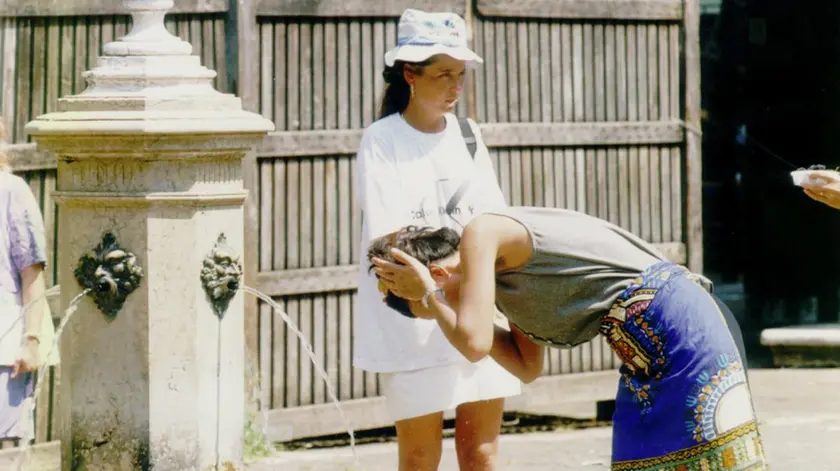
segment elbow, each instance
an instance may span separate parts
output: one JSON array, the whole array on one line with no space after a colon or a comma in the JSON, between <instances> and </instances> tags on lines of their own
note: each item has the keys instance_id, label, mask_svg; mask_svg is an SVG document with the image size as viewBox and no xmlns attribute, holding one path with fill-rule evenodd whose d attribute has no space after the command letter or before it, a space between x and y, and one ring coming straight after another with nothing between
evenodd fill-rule
<instances>
[{"instance_id":1,"label":"elbow","mask_svg":"<svg viewBox=\"0 0 840 471\"><path fill-rule=\"evenodd\" d=\"M522 369L519 375L517 375L522 382L526 384L532 383L541 376L544 369L544 364L542 354L542 350L539 350L539 356L523 362Z\"/></svg>"},{"instance_id":2,"label":"elbow","mask_svg":"<svg viewBox=\"0 0 840 471\"><path fill-rule=\"evenodd\" d=\"M491 354L492 342L489 343L485 342L470 342L461 352L466 359L472 363L476 363L479 362Z\"/></svg>"},{"instance_id":3,"label":"elbow","mask_svg":"<svg viewBox=\"0 0 840 471\"><path fill-rule=\"evenodd\" d=\"M541 371L532 370L528 369L524 371L519 375L520 381L525 384L530 384L532 383L541 376Z\"/></svg>"}]
</instances>

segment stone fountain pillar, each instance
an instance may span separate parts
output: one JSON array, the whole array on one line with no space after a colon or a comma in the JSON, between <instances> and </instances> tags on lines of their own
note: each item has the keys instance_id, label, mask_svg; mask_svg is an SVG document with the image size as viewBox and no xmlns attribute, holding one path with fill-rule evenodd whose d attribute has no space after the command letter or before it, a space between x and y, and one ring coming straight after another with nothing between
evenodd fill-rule
<instances>
[{"instance_id":1,"label":"stone fountain pillar","mask_svg":"<svg viewBox=\"0 0 840 471\"><path fill-rule=\"evenodd\" d=\"M216 72L203 67L189 44L167 33L162 21L173 0L129 0L124 2L133 14L133 30L123 38L106 45L94 69L84 74L88 87L82 94L60 98L57 112L38 117L25 127L40 146L57 156L58 164L56 200L60 206L58 249L62 307L86 288L92 289L69 322L61 342L60 435L63 469L108 470L242 470L245 408L243 294L237 292L243 247L243 204L242 157L274 126L270 121L242 110L239 98L217 92L211 84Z\"/></svg>"}]
</instances>

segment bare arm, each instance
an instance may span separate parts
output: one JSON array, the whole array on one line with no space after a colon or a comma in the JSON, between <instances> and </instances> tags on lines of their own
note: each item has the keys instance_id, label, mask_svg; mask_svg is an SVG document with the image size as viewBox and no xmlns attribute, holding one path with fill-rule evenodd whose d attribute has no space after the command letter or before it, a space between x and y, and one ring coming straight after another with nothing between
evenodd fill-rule
<instances>
[{"instance_id":1,"label":"bare arm","mask_svg":"<svg viewBox=\"0 0 840 471\"><path fill-rule=\"evenodd\" d=\"M532 382L542 374L544 359L544 347L534 343L518 329L514 326L507 330L497 325L495 328L493 345L490 354L495 361L512 374L525 383Z\"/></svg>"},{"instance_id":2,"label":"bare arm","mask_svg":"<svg viewBox=\"0 0 840 471\"><path fill-rule=\"evenodd\" d=\"M22 298L24 306L30 305L25 315L24 322L25 335L28 339L37 337L41 331L43 314L45 307L46 299L44 299L45 283L42 265L36 264L24 268L21 274Z\"/></svg>"},{"instance_id":3,"label":"bare arm","mask_svg":"<svg viewBox=\"0 0 840 471\"><path fill-rule=\"evenodd\" d=\"M430 302L441 330L453 346L470 361L477 362L490 354L494 339L495 291L495 267L500 245L500 239L492 224L476 219L465 228L460 244L461 270L460 301L457 314L440 293L434 296Z\"/></svg>"}]
</instances>

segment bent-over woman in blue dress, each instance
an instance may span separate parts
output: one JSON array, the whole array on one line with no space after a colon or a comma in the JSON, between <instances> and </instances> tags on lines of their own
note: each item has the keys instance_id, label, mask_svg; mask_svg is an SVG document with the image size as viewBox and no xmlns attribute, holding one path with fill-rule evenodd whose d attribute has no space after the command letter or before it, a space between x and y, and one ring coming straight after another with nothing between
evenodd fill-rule
<instances>
[{"instance_id":1,"label":"bent-over woman in blue dress","mask_svg":"<svg viewBox=\"0 0 840 471\"><path fill-rule=\"evenodd\" d=\"M452 230L408 227L373 241L368 253L386 301L407 315L436 320L451 344L472 362L489 356L527 383L542 374L545 347L572 348L603 334L622 361L613 424L613 471L754 471L767 469L743 360L720 306L711 295L708 280L666 260L652 245L613 224L584 214L562 209L514 207L480 215L467 225L460 237ZM493 322L497 309L510 321L509 331Z\"/></svg>"}]
</instances>

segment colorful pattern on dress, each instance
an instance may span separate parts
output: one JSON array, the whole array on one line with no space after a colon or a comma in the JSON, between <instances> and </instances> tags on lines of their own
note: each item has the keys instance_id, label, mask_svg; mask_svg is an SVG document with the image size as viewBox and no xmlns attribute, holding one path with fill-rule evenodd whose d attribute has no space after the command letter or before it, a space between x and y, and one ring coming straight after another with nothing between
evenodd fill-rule
<instances>
[{"instance_id":1,"label":"colorful pattern on dress","mask_svg":"<svg viewBox=\"0 0 840 471\"><path fill-rule=\"evenodd\" d=\"M700 279L683 268L669 262L662 262L649 268L625 290L602 321L601 332L623 363L613 419L613 471L757 471L766 469L765 460L746 376L737 348L722 313Z\"/></svg>"},{"instance_id":2,"label":"colorful pattern on dress","mask_svg":"<svg viewBox=\"0 0 840 471\"><path fill-rule=\"evenodd\" d=\"M697 379L697 384L686 402L690 418L686 423L688 431L692 434L696 442L711 441L718 437L722 430L727 430L753 419L753 410L747 383L746 374L740 361L728 355L721 355L718 360L717 369L712 375L704 371Z\"/></svg>"},{"instance_id":3,"label":"colorful pattern on dress","mask_svg":"<svg viewBox=\"0 0 840 471\"><path fill-rule=\"evenodd\" d=\"M660 328L644 315L656 292L656 289L636 289L628 299L615 303L608 316L603 319L600 330L621 360L624 366L621 372L626 386L633 394L636 403L640 405L643 414L651 410L656 389L651 389L651 383L640 379L652 378L661 379L668 362L664 354L664 347L666 340Z\"/></svg>"},{"instance_id":4,"label":"colorful pattern on dress","mask_svg":"<svg viewBox=\"0 0 840 471\"><path fill-rule=\"evenodd\" d=\"M612 471L766 471L767 467L763 459L763 449L755 422L750 422L724 434L714 440L696 446L663 456L649 459L616 463L612 464Z\"/></svg>"},{"instance_id":5,"label":"colorful pattern on dress","mask_svg":"<svg viewBox=\"0 0 840 471\"><path fill-rule=\"evenodd\" d=\"M658 383L647 381L651 379L661 380L669 364L665 354L667 341L662 328L656 320L646 315L648 308L656 293L670 278L672 273L667 266L656 266L634 280L614 304L609 313L602 321L600 331L624 364L621 371L625 385L632 393L635 401L641 408L642 415L648 413L653 406Z\"/></svg>"}]
</instances>

